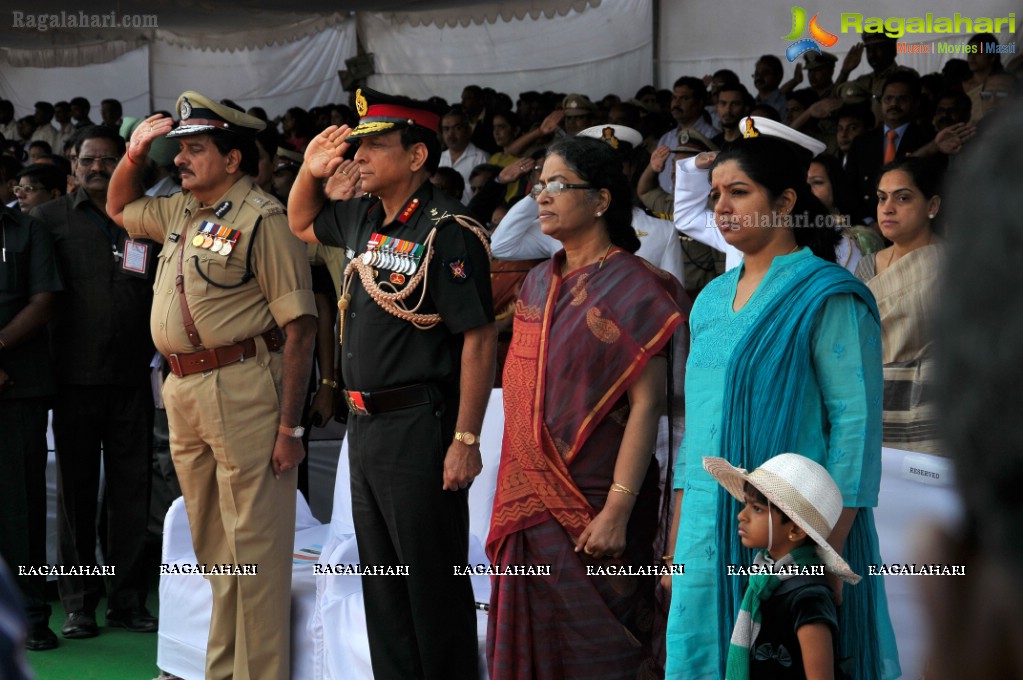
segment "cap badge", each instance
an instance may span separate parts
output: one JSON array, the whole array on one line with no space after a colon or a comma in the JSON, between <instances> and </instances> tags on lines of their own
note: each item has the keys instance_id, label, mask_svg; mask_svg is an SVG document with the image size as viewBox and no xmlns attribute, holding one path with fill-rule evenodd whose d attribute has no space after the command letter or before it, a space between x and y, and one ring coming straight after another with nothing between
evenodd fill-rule
<instances>
[{"instance_id":1,"label":"cap badge","mask_svg":"<svg viewBox=\"0 0 1023 680\"><path fill-rule=\"evenodd\" d=\"M356 91L356 98L355 103L357 112L360 117L365 116L368 111L368 103L360 88Z\"/></svg>"},{"instance_id":2,"label":"cap badge","mask_svg":"<svg viewBox=\"0 0 1023 680\"><path fill-rule=\"evenodd\" d=\"M183 97L181 102L180 109L180 115L182 121L191 117L192 107L187 97Z\"/></svg>"},{"instance_id":3,"label":"cap badge","mask_svg":"<svg viewBox=\"0 0 1023 680\"><path fill-rule=\"evenodd\" d=\"M752 117L747 117L746 124L746 129L743 137L747 139L757 137L761 134L756 128Z\"/></svg>"},{"instance_id":4,"label":"cap badge","mask_svg":"<svg viewBox=\"0 0 1023 680\"><path fill-rule=\"evenodd\" d=\"M601 140L613 149L617 149L619 145L619 141L615 135L614 128L608 126L604 128L603 127Z\"/></svg>"}]
</instances>

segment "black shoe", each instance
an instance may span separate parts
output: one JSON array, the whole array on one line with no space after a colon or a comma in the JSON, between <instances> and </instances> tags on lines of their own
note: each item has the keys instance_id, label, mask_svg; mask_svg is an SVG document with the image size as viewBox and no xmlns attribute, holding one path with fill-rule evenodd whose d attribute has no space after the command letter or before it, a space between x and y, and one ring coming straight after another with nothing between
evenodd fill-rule
<instances>
[{"instance_id":1,"label":"black shoe","mask_svg":"<svg viewBox=\"0 0 1023 680\"><path fill-rule=\"evenodd\" d=\"M28 628L25 646L27 650L36 651L43 651L56 648L58 644L57 636L51 631L46 622L38 622L40 623L30 624Z\"/></svg>"},{"instance_id":2,"label":"black shoe","mask_svg":"<svg viewBox=\"0 0 1023 680\"><path fill-rule=\"evenodd\" d=\"M158 631L158 619L150 614L146 608L141 607L114 610L109 608L106 612L106 623L107 627L123 628L131 632L149 633Z\"/></svg>"},{"instance_id":3,"label":"black shoe","mask_svg":"<svg viewBox=\"0 0 1023 680\"><path fill-rule=\"evenodd\" d=\"M99 632L94 614L83 611L75 611L68 614L65 622L62 628L62 635L68 639L81 639L92 638L98 636Z\"/></svg>"}]
</instances>

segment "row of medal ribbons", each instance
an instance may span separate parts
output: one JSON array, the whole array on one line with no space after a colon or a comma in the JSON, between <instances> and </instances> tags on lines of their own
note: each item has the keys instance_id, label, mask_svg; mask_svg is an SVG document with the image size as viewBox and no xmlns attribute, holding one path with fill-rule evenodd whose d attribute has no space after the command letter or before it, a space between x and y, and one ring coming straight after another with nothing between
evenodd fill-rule
<instances>
[{"instance_id":1,"label":"row of medal ribbons","mask_svg":"<svg viewBox=\"0 0 1023 680\"><path fill-rule=\"evenodd\" d=\"M425 249L425 245L376 233L373 233L362 256L363 264L370 266L393 271L403 274L410 275L414 274L417 270Z\"/></svg>"},{"instance_id":2,"label":"row of medal ribbons","mask_svg":"<svg viewBox=\"0 0 1023 680\"><path fill-rule=\"evenodd\" d=\"M241 235L241 231L207 221L203 221L192 241L192 245L198 248L203 248L227 257L235 247Z\"/></svg>"}]
</instances>

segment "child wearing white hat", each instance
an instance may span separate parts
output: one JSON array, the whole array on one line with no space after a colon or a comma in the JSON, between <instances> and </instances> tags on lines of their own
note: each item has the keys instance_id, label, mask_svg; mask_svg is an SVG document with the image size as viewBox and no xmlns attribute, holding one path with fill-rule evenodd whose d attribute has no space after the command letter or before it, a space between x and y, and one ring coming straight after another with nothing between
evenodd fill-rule
<instances>
[{"instance_id":1,"label":"child wearing white hat","mask_svg":"<svg viewBox=\"0 0 1023 680\"><path fill-rule=\"evenodd\" d=\"M783 452L749 474L721 458L703 457L703 467L734 497L746 505L738 515L738 533L744 546L758 551L752 566L742 569L750 578L733 631L727 656L726 680L770 679L831 680L842 676L835 661L835 643L838 633L837 614L829 585L822 574L826 570L855 585L860 579L826 541L842 511L842 495L825 468L802 455Z\"/></svg>"}]
</instances>

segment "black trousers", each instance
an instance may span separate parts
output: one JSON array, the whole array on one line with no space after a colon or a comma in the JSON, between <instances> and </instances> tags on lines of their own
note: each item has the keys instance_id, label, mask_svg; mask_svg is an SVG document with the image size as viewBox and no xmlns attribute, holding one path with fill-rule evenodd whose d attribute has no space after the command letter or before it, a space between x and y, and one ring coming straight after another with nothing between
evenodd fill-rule
<instances>
[{"instance_id":1,"label":"black trousers","mask_svg":"<svg viewBox=\"0 0 1023 680\"><path fill-rule=\"evenodd\" d=\"M362 581L372 664L376 680L477 680L478 660L475 605L469 576L454 576L454 567L464 568L468 559L468 491L443 491L443 460L453 436L458 401L444 400L438 390L432 404L371 416L350 415L348 422L353 515L361 564L366 565L408 565L409 576L363 576Z\"/></svg>"},{"instance_id":2,"label":"black trousers","mask_svg":"<svg viewBox=\"0 0 1023 680\"><path fill-rule=\"evenodd\" d=\"M27 617L30 624L44 623L49 620L50 608L45 601L45 576L18 576L19 567L39 567L46 564L46 491L45 472L47 460L47 400L43 398L0 399L0 462L3 472L0 477L0 553L18 584L25 601Z\"/></svg>"},{"instance_id":3,"label":"black trousers","mask_svg":"<svg viewBox=\"0 0 1023 680\"><path fill-rule=\"evenodd\" d=\"M110 386L60 386L55 404L53 425L58 461L58 561L66 567L96 565L97 509L101 455L105 474L105 496L107 530L103 562L115 568L115 574L108 577L108 606L114 610L145 604L149 570L145 562L145 548L150 499L153 419L154 413L151 387L146 383L138 387ZM94 611L102 594L102 577L60 576L58 586L65 611Z\"/></svg>"}]
</instances>

